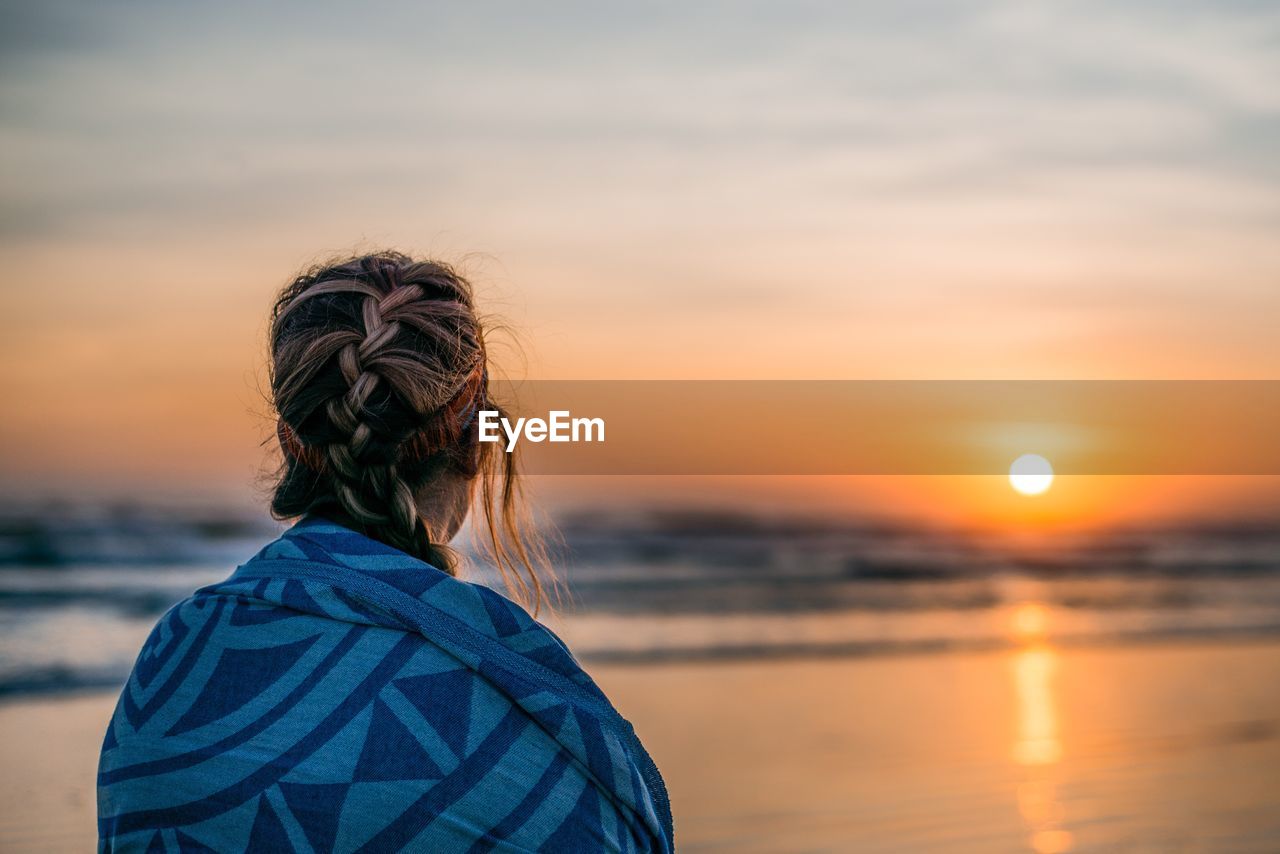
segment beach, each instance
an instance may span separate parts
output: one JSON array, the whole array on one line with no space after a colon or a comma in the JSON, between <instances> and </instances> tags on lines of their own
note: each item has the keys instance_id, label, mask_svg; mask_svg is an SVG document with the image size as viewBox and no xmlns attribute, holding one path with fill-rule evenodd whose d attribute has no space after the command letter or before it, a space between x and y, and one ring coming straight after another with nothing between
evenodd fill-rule
<instances>
[{"instance_id":1,"label":"beach","mask_svg":"<svg viewBox=\"0 0 1280 854\"><path fill-rule=\"evenodd\" d=\"M668 785L679 852L1280 854L1280 167L1280 2L648 3L64 3L9 3L0 95L5 191L0 200L0 380L0 854L96 851L98 757L122 687L134 679L109 769L106 826L125 838L186 814L185 832L273 850L429 837L399 799L470 838L598 839L622 812L630 833L666 837L664 797L631 815L657 780L556 645L490 593L505 596L560 640L636 730Z\"/></svg>"},{"instance_id":2,"label":"beach","mask_svg":"<svg viewBox=\"0 0 1280 854\"><path fill-rule=\"evenodd\" d=\"M1010 650L719 662L587 665L590 671L637 728L669 783L680 850L751 852L927 851L986 852L1148 851L1267 852L1280 845L1280 644L1273 641L1183 642L1057 648L1036 642ZM0 706L0 851L86 851L94 846L94 774L103 728L115 701L115 694L98 692L64 697L18 699Z\"/></svg>"},{"instance_id":3,"label":"beach","mask_svg":"<svg viewBox=\"0 0 1280 854\"><path fill-rule=\"evenodd\" d=\"M599 680L637 724L668 778L683 850L784 851L1274 851L1280 838L1280 644L1263 643L1056 650L1037 646L1006 652L605 670Z\"/></svg>"}]
</instances>

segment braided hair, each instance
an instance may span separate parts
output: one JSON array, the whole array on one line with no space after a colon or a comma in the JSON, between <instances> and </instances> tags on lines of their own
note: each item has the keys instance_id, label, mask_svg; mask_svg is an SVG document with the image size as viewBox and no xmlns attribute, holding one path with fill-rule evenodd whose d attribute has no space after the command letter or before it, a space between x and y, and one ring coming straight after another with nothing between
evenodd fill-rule
<instances>
[{"instance_id":1,"label":"braided hair","mask_svg":"<svg viewBox=\"0 0 1280 854\"><path fill-rule=\"evenodd\" d=\"M285 457L270 506L274 516L283 519L319 512L455 575L458 557L423 520L414 497L435 478L450 472L473 482L481 473L489 551L513 594L538 608L543 591L535 564L544 554L538 541L523 529L517 507L519 494L514 457L479 441L471 425L479 408L500 409L489 397L485 346L469 283L446 264L415 260L396 252L381 252L319 266L302 273L280 293L273 310L270 335L272 400L279 417L276 430Z\"/></svg>"}]
</instances>

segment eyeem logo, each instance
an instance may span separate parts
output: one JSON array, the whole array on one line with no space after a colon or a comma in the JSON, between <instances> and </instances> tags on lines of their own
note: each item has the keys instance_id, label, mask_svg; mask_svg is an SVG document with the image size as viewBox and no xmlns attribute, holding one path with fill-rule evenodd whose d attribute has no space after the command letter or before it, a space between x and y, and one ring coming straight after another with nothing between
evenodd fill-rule
<instances>
[{"instance_id":1,"label":"eyeem logo","mask_svg":"<svg viewBox=\"0 0 1280 854\"><path fill-rule=\"evenodd\" d=\"M525 439L531 442L605 442L605 421L601 418L573 418L568 410L550 410L547 419L537 418L517 418L514 423L504 417L496 410L480 410L478 419L479 441L495 443L503 441L505 435L507 453L511 453L520 439Z\"/></svg>"}]
</instances>

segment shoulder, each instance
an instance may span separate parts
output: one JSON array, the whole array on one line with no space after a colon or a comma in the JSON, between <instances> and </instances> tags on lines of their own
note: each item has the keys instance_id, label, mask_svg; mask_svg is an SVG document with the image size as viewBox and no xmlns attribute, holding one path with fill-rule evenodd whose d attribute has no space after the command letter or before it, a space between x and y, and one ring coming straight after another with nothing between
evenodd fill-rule
<instances>
[{"instance_id":1,"label":"shoulder","mask_svg":"<svg viewBox=\"0 0 1280 854\"><path fill-rule=\"evenodd\" d=\"M548 731L548 718L531 716L484 679L466 668L406 676L397 682L376 701L368 739L395 750L395 763L406 762L431 781L422 798L369 840L376 850L459 850L477 842L508 850L572 852L645 850L643 829L635 827L633 813L615 801L610 784L602 784L562 740L581 739L571 710L559 718L558 732ZM386 770L370 764L357 770L356 783L386 774Z\"/></svg>"}]
</instances>

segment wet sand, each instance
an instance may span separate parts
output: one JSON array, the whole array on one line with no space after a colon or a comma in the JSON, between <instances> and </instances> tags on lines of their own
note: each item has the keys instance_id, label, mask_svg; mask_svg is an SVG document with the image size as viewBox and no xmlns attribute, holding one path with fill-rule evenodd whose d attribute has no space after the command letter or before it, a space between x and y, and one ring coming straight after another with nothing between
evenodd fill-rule
<instances>
[{"instance_id":1,"label":"wet sand","mask_svg":"<svg viewBox=\"0 0 1280 854\"><path fill-rule=\"evenodd\" d=\"M668 780L675 809L678 845L684 851L1035 851L1280 851L1280 643L1235 643L1062 650L1036 645L1010 652L748 663L588 667L642 734ZM0 851L90 851L94 846L94 776L101 735L115 695L80 696L0 705Z\"/></svg>"},{"instance_id":2,"label":"wet sand","mask_svg":"<svg viewBox=\"0 0 1280 854\"><path fill-rule=\"evenodd\" d=\"M98 750L117 697L113 693L15 702L0 705L0 766L5 770L0 779L0 852L84 852L96 849L96 803L95 780Z\"/></svg>"},{"instance_id":3,"label":"wet sand","mask_svg":"<svg viewBox=\"0 0 1280 854\"><path fill-rule=\"evenodd\" d=\"M946 851L950 852L1181 851L1280 851L1280 645L1268 643L1057 650L1035 645L1011 652L601 671L598 679L636 724L669 781L680 845L684 851Z\"/></svg>"}]
</instances>

